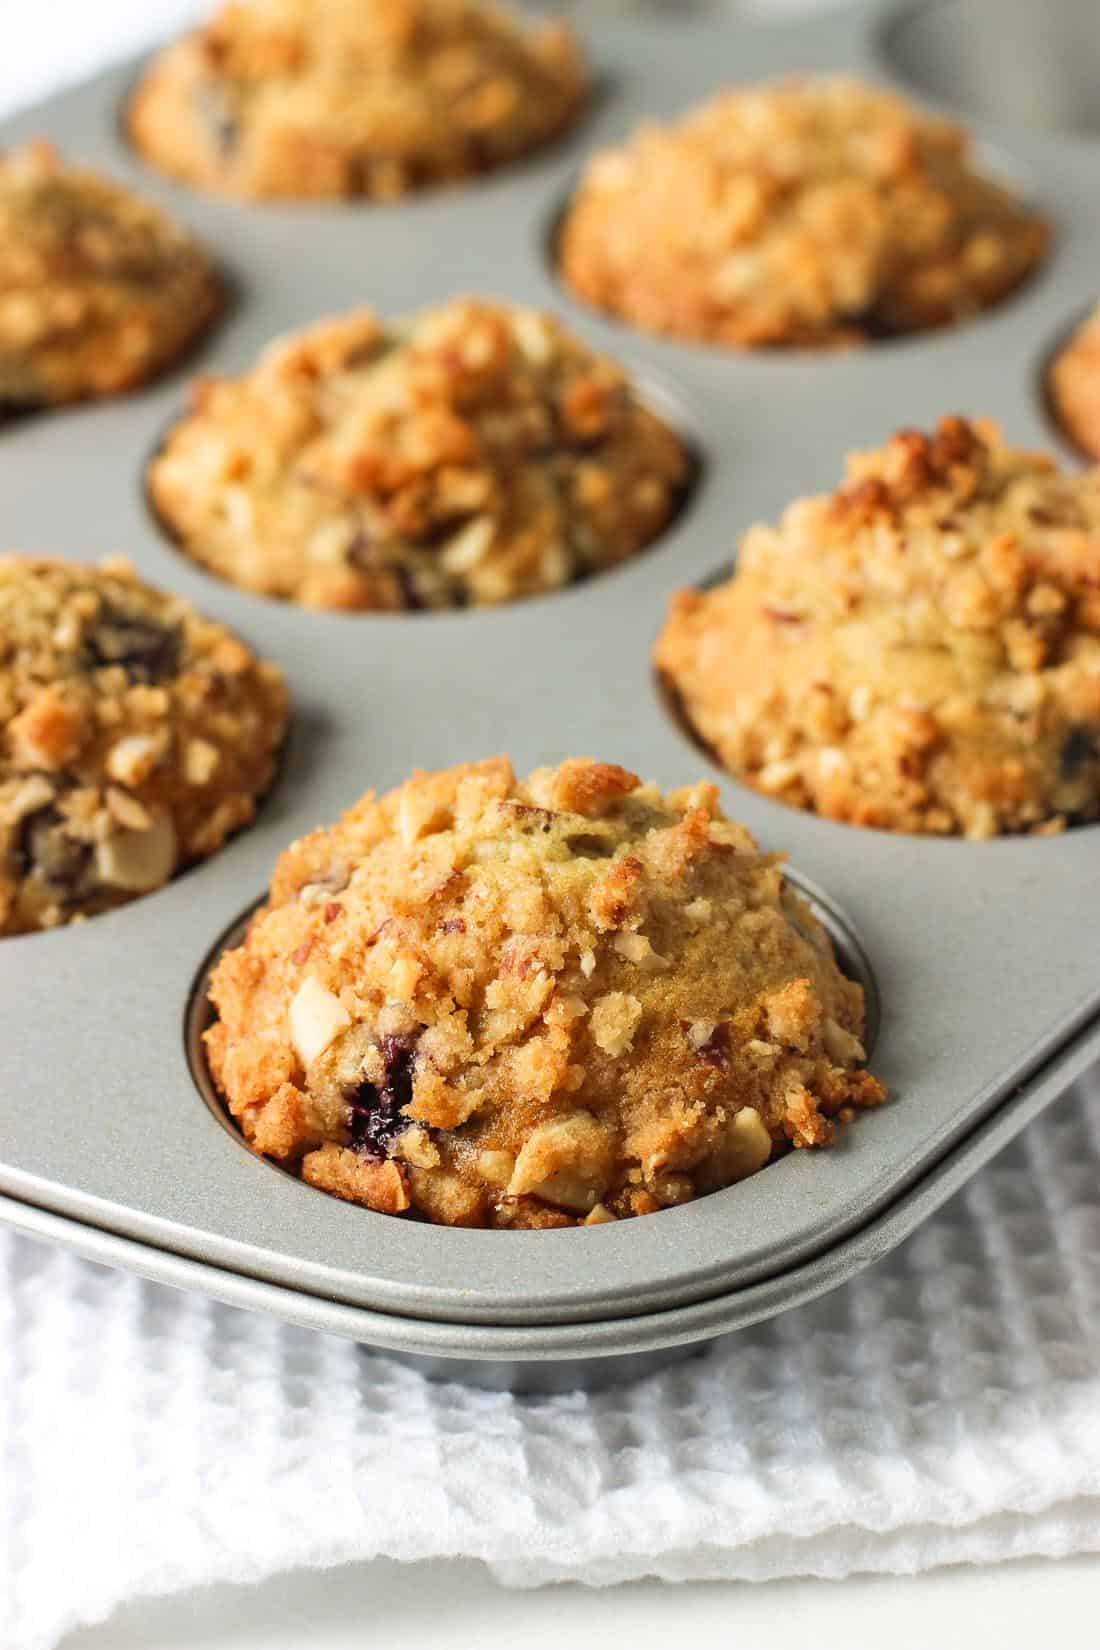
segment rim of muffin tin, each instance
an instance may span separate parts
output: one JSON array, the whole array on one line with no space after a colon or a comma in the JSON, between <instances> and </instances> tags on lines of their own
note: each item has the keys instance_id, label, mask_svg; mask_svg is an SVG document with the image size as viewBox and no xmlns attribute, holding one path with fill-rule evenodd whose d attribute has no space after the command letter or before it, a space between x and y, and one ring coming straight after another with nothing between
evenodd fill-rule
<instances>
[{"instance_id":1,"label":"rim of muffin tin","mask_svg":"<svg viewBox=\"0 0 1100 1650\"><path fill-rule=\"evenodd\" d=\"M364 1264L354 1281L358 1300L376 1295L379 1309L437 1326L452 1326L456 1321L488 1331L490 1326L587 1323L594 1337L606 1318L609 1337L614 1323L629 1318L640 1324L649 1313L681 1311L687 1298L699 1301L693 1322L703 1320L705 1303L731 1287L729 1281L736 1273L738 1292L748 1299L766 1277L780 1280L819 1254L828 1254L846 1235L865 1228L879 1210L906 1196L906 1180L891 1179L888 1192L869 1191L848 1206L845 1219L831 1224L824 1236L803 1236L797 1244L778 1244L747 1267L730 1249L724 1213L737 1207L766 1209L778 1184L788 1196L812 1204L826 1177L840 1172L848 1155L866 1151L871 1157L887 1113L861 1115L829 1153L792 1153L742 1184L675 1209L611 1226L589 1228L583 1240L575 1230L539 1233L470 1232L411 1223L344 1204L291 1178L272 1164L256 1158L222 1122L202 1106L186 1069L163 1097L163 1104L192 1106L209 1130L195 1129L192 1139L217 1157L219 1147L232 1155L233 1171L219 1178L219 1185L238 1188L241 1200L260 1199L277 1180L289 1195L281 1201L281 1214L309 1223L315 1210L332 1238L366 1232L390 1258L400 1249L403 1277L382 1279L376 1290ZM714 441L711 421L723 410L716 393L728 391L730 418L747 423L752 417L751 397L754 389L780 386L787 395L815 377L830 384L832 392L856 397L879 381L880 395L870 397L880 440L895 425L882 420L881 409L905 397L905 374L918 357L935 354L943 366L956 350L996 348L1022 320L1023 307L1032 318L1046 305L1042 288L1052 286L1065 309L1081 302L1081 287L1072 288L1073 259L1067 264L1057 244L1053 252L1054 280L1050 279L1050 263L1004 302L975 320L935 333L916 334L891 342L886 360L880 347L839 356L812 352L718 352L675 339L651 338L588 309L559 284L540 251L547 211L561 196L563 181L576 173L576 155L598 148L619 134L604 130L608 111L605 107L549 151L538 151L525 162L475 182L481 210L519 202L514 238L526 245L517 249L508 275L513 289L519 267L525 288L519 301L552 307L579 335L620 358L642 385L670 383L675 406L689 409L689 425L695 423L695 408L702 406L700 445L705 463L735 447L730 439ZM616 586L628 593L634 580L642 600L639 613L658 587L664 603L672 589L701 575L698 560L677 573L674 549L692 529L696 510L710 526L736 499L737 479L705 476L701 491L651 547L610 574L602 574L559 593L495 609L431 615L439 624L443 646L448 630L478 645L505 637L510 623L518 631L544 617L549 625L569 616L566 601L593 602L593 617L613 611ZM258 887L264 855L268 862L290 833L272 821L269 803L257 824L210 862L194 869L185 879L108 917L96 918L70 948L85 958L109 955L110 929L120 939L126 930L139 941L134 966L140 966L140 944L157 945L166 922L187 903L209 902L204 946L224 923L227 911L239 910L240 886ZM292 650L314 641L318 653L339 628L346 639L349 616L315 614L239 590L192 562L150 527L139 564L142 575L179 591L206 612L236 628L265 655L286 663ZM155 173L116 135L112 170L165 199L183 223L192 221L191 206L200 201L212 223L202 232L219 262L233 271L233 223L268 221L297 229L361 215L364 230L376 221L380 228L404 215L427 227L440 206L454 212L463 191L433 191L423 199L389 206L351 202L294 205L237 203L198 194ZM123 1226L112 1211L104 1211L101 1223L126 1234L118 1239L172 1251L180 1266L211 1264L228 1277L251 1272L241 1283L295 1293L326 1297L355 1311L339 1275L344 1258L334 1243L327 1264L303 1260L300 1254L249 1248L214 1231L218 1247L208 1243L200 1221L193 1228L145 1214ZM829 868L846 861L849 868L860 865L869 850L878 854L881 874L900 863L899 843L910 855L949 861L960 855L976 866L979 856L989 856L991 875L994 862L1018 863L1018 838L1009 843L971 844L869 833L799 813L755 796L748 823L759 833L763 820L768 845L790 840L798 858L810 857L815 870L831 889ZM853 72L874 70L872 20L882 15L883 7L874 3L842 22L832 18L775 29L775 39L812 41L823 37L846 42ZM309 743L308 717L313 705L299 696L291 712L291 774L285 763L271 794L285 802L287 791L301 787L304 770L326 759L302 748ZM149 441L179 416L180 382L192 376L195 362L189 360L181 371L168 374L164 394L171 394L171 407L152 395L146 445L133 453L130 485L142 489ZM0 961L11 944L11 963L18 969L17 956L64 963L67 946L63 933L29 936L0 946ZM674 740L681 769L699 759L680 728L661 737L657 725L664 712L656 705L646 712L649 744L667 772L670 740ZM268 326L259 341L251 337L243 348L236 330L226 344L223 363L208 344L204 353L219 370L240 371L255 360L259 347L282 328ZM441 1290L431 1274L442 1244L469 1260L470 1286ZM568 1288L539 1293L543 1264L551 1248L577 1262ZM995 1123L1001 1112L989 1110L1020 1082L1020 1071L1007 1075L994 1096L988 1088L980 1097L981 1107L969 1113ZM420 624L426 614L406 615L355 615L368 648L374 627L389 628L406 616ZM651 680L647 656L652 637L643 618L635 627L638 682ZM1040 1060L1070 1032L1079 1046L1084 1020L1067 1012L1066 1024L1035 1053ZM724 775L725 803L736 817L747 794L736 780ZM237 309L247 314L263 309L263 292L251 293L244 284ZM603 22L583 31L600 50L617 35ZM912 1173L919 1186L934 1180L934 1156L925 1155ZM957 1134L941 1119L939 1153L950 1153ZM881 378L895 371L902 376L888 401L881 397ZM1022 852L1033 856L1044 839L1050 858L1057 854L1057 839L1034 838ZM725 542L731 552L739 530L749 523L739 515L730 521ZM797 459L791 461L789 498L809 489L799 484ZM520 1265L536 1287L525 1294L514 1276ZM834 472L851 440L838 438L830 473ZM339 313L327 306L306 312L293 325L305 325L320 313ZM342 789L343 800L349 803L371 774ZM1035 200L1042 209L1043 154L1040 149ZM239 870L248 871L231 895L230 856ZM92 410L74 412L73 436ZM331 784L318 817L331 816ZM734 32L760 34L760 27L737 23ZM1012 139L996 144L996 153L1013 153ZM439 297L469 288L448 282ZM195 924L186 925L185 944L194 942ZM331 704L323 691L315 694L324 712ZM45 415L58 420L59 451L64 438L60 415ZM841 924L859 933L859 916ZM606 749L596 752L610 758L626 753ZM1021 372L1020 400L1029 395ZM651 38L660 26L650 24L643 32ZM117 70L102 83L118 85ZM722 547L711 544L711 565ZM479 1265L483 1266L486 1288L480 1288ZM498 291L498 283L489 279L481 285ZM359 1240L359 1260L370 1245ZM686 426L678 416L672 420L682 433ZM617 25L624 38L633 25ZM181 1004L170 1005L178 1023ZM834 909L831 898L822 899L827 911ZM363 280L369 300L369 269ZM68 544L70 555L83 548ZM126 549L116 543L102 549ZM904 1092L893 1104L904 1105ZM31 1187L26 1201L36 1201ZM462 755L484 754L479 748Z\"/></svg>"},{"instance_id":2,"label":"rim of muffin tin","mask_svg":"<svg viewBox=\"0 0 1100 1650\"><path fill-rule=\"evenodd\" d=\"M87 1260L125 1268L162 1285L198 1290L232 1307L265 1311L290 1324L343 1335L375 1349L440 1360L430 1371L437 1377L482 1381L465 1361L485 1367L521 1374L525 1364L561 1369L567 1385L589 1385L592 1376L581 1374L584 1359L605 1360L625 1378L651 1370L628 1370L629 1356L705 1342L815 1300L884 1257L965 1185L971 1176L1094 1065L1100 1055L1100 1018L1032 1075L997 1112L981 1121L937 1165L860 1226L854 1235L733 1291L672 1303L653 1312L545 1322L476 1322L395 1314L178 1252L0 1193L0 1217L28 1236L64 1245ZM537 1390L539 1381L522 1381Z\"/></svg>"},{"instance_id":3,"label":"rim of muffin tin","mask_svg":"<svg viewBox=\"0 0 1100 1650\"><path fill-rule=\"evenodd\" d=\"M741 1195L750 1183L782 1172L789 1162L816 1154L792 1151L772 1159L757 1175L679 1207L617 1222L621 1237L589 1257L578 1254L578 1271L583 1273L585 1259L599 1259L599 1275L594 1287L566 1298L546 1292L542 1278L543 1242L548 1238L583 1249L587 1233L614 1229L610 1226L560 1228L552 1232L434 1227L417 1217L382 1215L357 1205L343 1204L352 1217L383 1223L387 1244L402 1248L401 1232L435 1232L429 1243L449 1242L461 1232L464 1244L474 1237L494 1270L500 1262L522 1285L521 1319L529 1310L623 1316L719 1291L729 1269L729 1256L723 1251L722 1234L729 1197ZM185 1008L183 1038L191 1077L200 1100L245 1157L291 1185L307 1206L341 1201L303 1181L293 1170L252 1151L215 1086L202 1045L203 1032L217 1019L207 997L211 971L226 948L240 943L255 912L264 902L255 899L215 942L200 968ZM784 876L808 902L826 932L842 972L863 988L865 1021L863 1041L871 1063L881 1021L881 1000L872 965L854 930L835 904L798 872L787 868ZM639 1222L648 1227L657 1221L663 1229L645 1234L654 1265L640 1277L636 1261ZM842 1149L846 1133L867 1119L859 1116L852 1124L839 1126L835 1150ZM472 1280L466 1305L474 1305L481 1291ZM408 1278L417 1278L417 1261L410 1260ZM669 1216L683 1218L664 1230ZM690 1261L682 1268L679 1256L690 1253ZM484 1306L493 1313L491 1290Z\"/></svg>"}]
</instances>

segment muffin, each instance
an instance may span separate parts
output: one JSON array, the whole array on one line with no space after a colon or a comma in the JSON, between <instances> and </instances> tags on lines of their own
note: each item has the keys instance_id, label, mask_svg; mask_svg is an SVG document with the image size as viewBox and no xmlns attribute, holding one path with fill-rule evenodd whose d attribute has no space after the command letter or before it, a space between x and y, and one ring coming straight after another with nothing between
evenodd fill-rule
<instances>
[{"instance_id":1,"label":"muffin","mask_svg":"<svg viewBox=\"0 0 1100 1650\"><path fill-rule=\"evenodd\" d=\"M0 411L16 412L114 394L142 384L183 354L220 310L223 300L222 288L204 248L160 210L114 182L83 166L65 165L51 144L37 143L0 155Z\"/></svg>"},{"instance_id":2,"label":"muffin","mask_svg":"<svg viewBox=\"0 0 1100 1650\"><path fill-rule=\"evenodd\" d=\"M340 822L293 843L276 865L268 902L212 972L206 1050L215 1084L250 1145L329 1193L386 1214L408 1214L446 1225L535 1228L594 1224L677 1205L740 1180L790 1148L827 1144L838 1120L884 1099L884 1087L863 1068L863 991L840 972L822 926L783 877L778 856L761 853L746 829L723 818L713 786L702 784L666 795L616 765L573 759L518 781L503 758L416 775L380 800L368 793Z\"/></svg>"},{"instance_id":3,"label":"muffin","mask_svg":"<svg viewBox=\"0 0 1100 1650\"><path fill-rule=\"evenodd\" d=\"M163 523L190 557L243 588L326 609L411 609L493 604L549 591L626 559L648 544L671 519L688 477L688 459L676 435L643 405L616 364L591 352L551 317L528 309L468 299L445 304L397 326L385 326L367 308L273 344L244 378L199 381L189 415L175 427L147 472L150 498Z\"/></svg>"},{"instance_id":4,"label":"muffin","mask_svg":"<svg viewBox=\"0 0 1100 1650\"><path fill-rule=\"evenodd\" d=\"M1100 461L1100 306L1076 331L1056 357L1049 371L1047 387L1052 410L1066 435L1086 454Z\"/></svg>"},{"instance_id":5,"label":"muffin","mask_svg":"<svg viewBox=\"0 0 1100 1650\"><path fill-rule=\"evenodd\" d=\"M1066 475L1044 455L1010 448L990 422L945 417L932 435L903 430L879 450L853 456L839 491L793 503L776 527L756 525L743 538L732 577L715 588L678 594L656 648L656 663L691 728L730 772L770 797L844 822L898 831L989 837L1008 832L1047 832L1100 817L1100 472Z\"/></svg>"},{"instance_id":6,"label":"muffin","mask_svg":"<svg viewBox=\"0 0 1100 1650\"><path fill-rule=\"evenodd\" d=\"M0 557L0 936L49 928L110 909L165 884L181 867L215 853L230 833L252 820L257 797L269 784L288 716L282 676L222 627L201 617L184 602L141 583L125 563L112 560L93 568L54 560Z\"/></svg>"},{"instance_id":7,"label":"muffin","mask_svg":"<svg viewBox=\"0 0 1100 1650\"><path fill-rule=\"evenodd\" d=\"M152 165L194 186L247 198L397 197L414 190L457 182L512 162L566 129L577 116L586 93L586 73L573 32L561 23L531 23L477 0L231 0L205 26L156 56L136 91L128 115L131 140Z\"/></svg>"},{"instance_id":8,"label":"muffin","mask_svg":"<svg viewBox=\"0 0 1100 1650\"><path fill-rule=\"evenodd\" d=\"M819 77L726 91L669 126L646 125L623 147L601 153L590 163L564 220L560 238L561 276L578 297L644 330L736 348L773 346L838 347L935 328L964 319L1004 298L1034 270L1046 252L1050 234L1043 220L975 168L969 137L961 127L917 110L895 95L848 78Z\"/></svg>"}]
</instances>

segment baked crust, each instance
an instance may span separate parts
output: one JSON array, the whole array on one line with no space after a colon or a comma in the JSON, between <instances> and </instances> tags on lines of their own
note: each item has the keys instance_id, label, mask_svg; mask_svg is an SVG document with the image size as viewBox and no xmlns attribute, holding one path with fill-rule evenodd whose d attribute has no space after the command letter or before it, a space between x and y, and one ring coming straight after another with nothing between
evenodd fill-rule
<instances>
[{"instance_id":1,"label":"baked crust","mask_svg":"<svg viewBox=\"0 0 1100 1650\"><path fill-rule=\"evenodd\" d=\"M252 820L257 796L270 785L287 715L286 691L277 668L256 658L236 637L183 602L139 582L126 563L115 560L93 567L52 560L0 556L0 936L51 927L110 909L164 884L179 868L215 853L227 836Z\"/></svg>"},{"instance_id":2,"label":"baked crust","mask_svg":"<svg viewBox=\"0 0 1100 1650\"><path fill-rule=\"evenodd\" d=\"M652 1212L732 1184L792 1147L828 1143L836 1120L883 1099L883 1086L862 1068L863 992L839 971L823 928L783 877L777 856L761 853L746 829L723 818L714 787L704 783L666 796L616 765L573 759L518 781L503 758L415 776L378 801L369 793L336 825L295 842L276 864L268 903L214 969L209 996L218 1017L205 1036L214 1083L250 1144L329 1193L389 1214L410 1213L441 1224L510 1227L566 1226Z\"/></svg>"},{"instance_id":3,"label":"baked crust","mask_svg":"<svg viewBox=\"0 0 1100 1650\"><path fill-rule=\"evenodd\" d=\"M646 125L624 146L598 154L589 165L565 217L559 247L562 277L578 297L643 329L735 348L775 346L841 347L955 323L1000 301L1033 272L1046 253L1050 234L1044 221L976 169L965 129L915 109L899 97L849 78L807 77L724 92L669 126Z\"/></svg>"},{"instance_id":4,"label":"baked crust","mask_svg":"<svg viewBox=\"0 0 1100 1650\"><path fill-rule=\"evenodd\" d=\"M269 346L254 369L239 379L206 379L196 385L190 413L173 430L147 471L150 501L183 550L216 573L247 589L329 609L411 609L493 604L549 591L629 558L656 537L677 508L689 476L689 460L676 434L641 403L618 365L590 351L551 316L526 308L464 298L387 327L368 309L324 322Z\"/></svg>"},{"instance_id":5,"label":"baked crust","mask_svg":"<svg viewBox=\"0 0 1100 1650\"><path fill-rule=\"evenodd\" d=\"M224 5L207 25L160 53L141 81L127 113L131 141L160 170L200 188L250 198L396 197L426 187L454 183L507 164L556 136L575 121L588 90L583 57L573 32L562 23L528 24L501 8L473 0L254 0Z\"/></svg>"},{"instance_id":6,"label":"baked crust","mask_svg":"<svg viewBox=\"0 0 1100 1650\"><path fill-rule=\"evenodd\" d=\"M754 526L743 538L732 577L709 592L683 591L675 598L654 659L692 729L730 771L772 798L850 823L901 831L988 837L1005 832L1048 831L1100 817L1100 472L1064 474L1049 457L1008 447L993 423L946 417L932 435L901 431L880 450L854 455L838 492L795 502L776 527Z\"/></svg>"},{"instance_id":7,"label":"baked crust","mask_svg":"<svg viewBox=\"0 0 1100 1650\"><path fill-rule=\"evenodd\" d=\"M208 256L199 243L158 208L89 168L66 164L50 143L38 142L0 155L0 408L17 411L119 393L142 384L183 354L221 309L225 294Z\"/></svg>"}]
</instances>

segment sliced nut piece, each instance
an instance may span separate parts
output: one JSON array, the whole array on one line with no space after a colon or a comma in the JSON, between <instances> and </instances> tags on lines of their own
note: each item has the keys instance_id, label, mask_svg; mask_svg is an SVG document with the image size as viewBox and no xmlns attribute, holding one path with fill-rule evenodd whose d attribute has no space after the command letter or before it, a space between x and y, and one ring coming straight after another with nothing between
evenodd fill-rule
<instances>
[{"instance_id":1,"label":"sliced nut piece","mask_svg":"<svg viewBox=\"0 0 1100 1650\"><path fill-rule=\"evenodd\" d=\"M668 967L668 960L654 950L648 938L642 934L631 932L614 933L611 938L612 948L624 959L638 966L654 971Z\"/></svg>"},{"instance_id":2,"label":"sliced nut piece","mask_svg":"<svg viewBox=\"0 0 1100 1650\"><path fill-rule=\"evenodd\" d=\"M220 754L216 746L209 741L199 737L188 739L184 753L184 776L189 784L201 786L210 782L219 764Z\"/></svg>"},{"instance_id":3,"label":"sliced nut piece","mask_svg":"<svg viewBox=\"0 0 1100 1650\"><path fill-rule=\"evenodd\" d=\"M159 735L141 734L125 736L112 746L107 756L105 766L110 777L122 785L131 786L139 785L147 777L163 754L167 739L162 731Z\"/></svg>"},{"instance_id":4,"label":"sliced nut piece","mask_svg":"<svg viewBox=\"0 0 1100 1650\"><path fill-rule=\"evenodd\" d=\"M308 1067L351 1022L349 1014L338 998L310 975L302 983L288 1007L292 1042L303 1064Z\"/></svg>"},{"instance_id":5,"label":"sliced nut piece","mask_svg":"<svg viewBox=\"0 0 1100 1650\"><path fill-rule=\"evenodd\" d=\"M587 1226L617 1222L617 1217L602 1203L598 1203L586 1216L583 1224Z\"/></svg>"},{"instance_id":6,"label":"sliced nut piece","mask_svg":"<svg viewBox=\"0 0 1100 1650\"><path fill-rule=\"evenodd\" d=\"M532 1195L556 1206L576 1212L588 1212L601 1200L610 1172L611 1143L607 1133L589 1112L579 1111L566 1117L553 1120L536 1129L520 1151L507 1191L510 1196Z\"/></svg>"},{"instance_id":7,"label":"sliced nut piece","mask_svg":"<svg viewBox=\"0 0 1100 1650\"><path fill-rule=\"evenodd\" d=\"M316 881L304 884L299 890L298 897L302 905L311 906L327 903L334 895L343 891L348 885L350 878L349 868L341 862L333 864L325 874Z\"/></svg>"},{"instance_id":8,"label":"sliced nut piece","mask_svg":"<svg viewBox=\"0 0 1100 1650\"><path fill-rule=\"evenodd\" d=\"M43 775L35 774L23 781L8 804L13 819L18 820L51 804L55 799L54 785Z\"/></svg>"},{"instance_id":9,"label":"sliced nut piece","mask_svg":"<svg viewBox=\"0 0 1100 1650\"><path fill-rule=\"evenodd\" d=\"M438 557L448 573L459 574L469 571L485 557L491 547L495 533L495 525L491 518L483 516L476 518L450 538Z\"/></svg>"},{"instance_id":10,"label":"sliced nut piece","mask_svg":"<svg viewBox=\"0 0 1100 1650\"><path fill-rule=\"evenodd\" d=\"M824 1046L830 1058L840 1064L849 1064L861 1061L865 1058L865 1049L859 1039L839 1025L835 1019L828 1017L824 1021L822 1032Z\"/></svg>"},{"instance_id":11,"label":"sliced nut piece","mask_svg":"<svg viewBox=\"0 0 1100 1650\"><path fill-rule=\"evenodd\" d=\"M109 828L108 816L125 829L135 832L148 832L154 823L154 815L131 793L116 786L108 786L105 793L106 814L102 816L104 821L104 835Z\"/></svg>"},{"instance_id":12,"label":"sliced nut piece","mask_svg":"<svg viewBox=\"0 0 1100 1650\"><path fill-rule=\"evenodd\" d=\"M486 1149L479 1152L477 1162L478 1170L483 1179L495 1186L507 1187L515 1168L515 1157L507 1151Z\"/></svg>"},{"instance_id":13,"label":"sliced nut piece","mask_svg":"<svg viewBox=\"0 0 1100 1650\"><path fill-rule=\"evenodd\" d=\"M114 831L95 845L96 875L104 885L135 893L150 891L163 885L171 876L177 861L177 840L174 825L169 815L163 814L156 817L147 829L123 829Z\"/></svg>"},{"instance_id":14,"label":"sliced nut piece","mask_svg":"<svg viewBox=\"0 0 1100 1650\"><path fill-rule=\"evenodd\" d=\"M599 998L594 1005L591 1013L590 1024L593 1039L599 1048L612 1057L617 1057L627 1052L632 1045L635 1031L642 1017L642 1005L636 997L622 992L610 992Z\"/></svg>"},{"instance_id":15,"label":"sliced nut piece","mask_svg":"<svg viewBox=\"0 0 1100 1650\"><path fill-rule=\"evenodd\" d=\"M744 1107L736 1114L731 1125L729 1156L732 1182L744 1178L760 1170L770 1158L772 1149L771 1137L759 1112L751 1107Z\"/></svg>"},{"instance_id":16,"label":"sliced nut piece","mask_svg":"<svg viewBox=\"0 0 1100 1650\"><path fill-rule=\"evenodd\" d=\"M545 320L537 311L523 308L516 310L512 317L512 328L513 334L522 352L530 361L540 365L548 361L553 353L553 342Z\"/></svg>"},{"instance_id":17,"label":"sliced nut piece","mask_svg":"<svg viewBox=\"0 0 1100 1650\"><path fill-rule=\"evenodd\" d=\"M688 1026L686 1032L687 1039L692 1048L698 1052L708 1045L714 1033L718 1022L707 1020L694 1020Z\"/></svg>"}]
</instances>

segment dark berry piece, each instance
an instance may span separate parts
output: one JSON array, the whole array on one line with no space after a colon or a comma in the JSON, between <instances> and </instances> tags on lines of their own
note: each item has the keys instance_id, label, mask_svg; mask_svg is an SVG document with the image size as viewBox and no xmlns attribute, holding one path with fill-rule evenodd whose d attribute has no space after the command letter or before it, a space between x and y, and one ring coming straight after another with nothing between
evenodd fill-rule
<instances>
[{"instance_id":1,"label":"dark berry piece","mask_svg":"<svg viewBox=\"0 0 1100 1650\"><path fill-rule=\"evenodd\" d=\"M85 663L89 669L120 666L134 682L150 685L167 680L178 673L181 650L181 636L177 629L165 627L147 619L132 617L104 603L94 624L84 638Z\"/></svg>"},{"instance_id":2,"label":"dark berry piece","mask_svg":"<svg viewBox=\"0 0 1100 1650\"><path fill-rule=\"evenodd\" d=\"M694 1051L699 1058L721 1070L729 1069L731 1048L729 1022L722 1021L715 1024L707 1039L701 1044L693 1042ZM692 1021L681 1020L681 1027L690 1038L692 1028Z\"/></svg>"},{"instance_id":3,"label":"dark berry piece","mask_svg":"<svg viewBox=\"0 0 1100 1650\"><path fill-rule=\"evenodd\" d=\"M379 549L375 542L367 531L359 529L345 551L345 558L349 565L364 571L376 570L381 564Z\"/></svg>"},{"instance_id":4,"label":"dark berry piece","mask_svg":"<svg viewBox=\"0 0 1100 1650\"><path fill-rule=\"evenodd\" d=\"M349 1094L351 1144L365 1157L385 1158L393 1140L410 1125L401 1112L412 1100L416 1037L387 1034L382 1037L379 1046L385 1069L385 1075L380 1085L364 1081Z\"/></svg>"},{"instance_id":5,"label":"dark berry piece","mask_svg":"<svg viewBox=\"0 0 1100 1650\"><path fill-rule=\"evenodd\" d=\"M1063 779L1071 779L1086 762L1091 759L1094 753L1093 743L1088 730L1082 727L1075 727L1071 731L1062 747L1060 755L1060 772Z\"/></svg>"},{"instance_id":6,"label":"dark berry piece","mask_svg":"<svg viewBox=\"0 0 1100 1650\"><path fill-rule=\"evenodd\" d=\"M18 875L27 876L36 873L63 897L75 898L86 892L94 881L92 866L93 852L91 844L74 838L66 830L64 816L55 803L49 803L23 817L15 841L15 858Z\"/></svg>"},{"instance_id":7,"label":"dark berry piece","mask_svg":"<svg viewBox=\"0 0 1100 1650\"><path fill-rule=\"evenodd\" d=\"M402 564L397 564L394 569L394 574L400 589L404 606L407 611L422 611L425 605L419 594L414 578L410 570Z\"/></svg>"}]
</instances>

